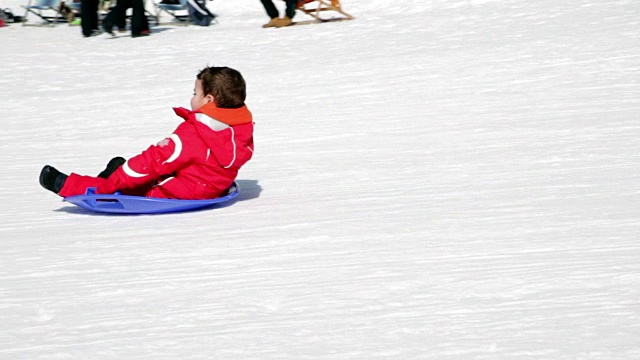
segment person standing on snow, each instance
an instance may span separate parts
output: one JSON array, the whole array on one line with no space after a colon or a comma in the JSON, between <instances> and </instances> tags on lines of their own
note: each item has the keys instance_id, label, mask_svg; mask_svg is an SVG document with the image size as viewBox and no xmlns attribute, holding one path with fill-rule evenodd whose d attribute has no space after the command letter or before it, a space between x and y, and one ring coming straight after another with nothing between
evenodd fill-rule
<instances>
[{"instance_id":1,"label":"person standing on snow","mask_svg":"<svg viewBox=\"0 0 640 360\"><path fill-rule=\"evenodd\" d=\"M104 31L114 36L113 29L114 24L122 29L121 25L125 22L127 9L132 7L131 26L131 33L132 37L138 37L150 35L149 25L145 10L144 0L118 0L115 7L107 15L104 20L102 25Z\"/></svg>"}]
</instances>

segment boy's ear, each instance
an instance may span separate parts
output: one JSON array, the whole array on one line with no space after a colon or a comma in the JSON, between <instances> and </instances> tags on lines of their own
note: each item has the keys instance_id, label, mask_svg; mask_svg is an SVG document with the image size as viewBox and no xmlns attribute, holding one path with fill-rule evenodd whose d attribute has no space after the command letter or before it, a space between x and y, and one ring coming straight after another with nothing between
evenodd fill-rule
<instances>
[{"instance_id":1,"label":"boy's ear","mask_svg":"<svg viewBox=\"0 0 640 360\"><path fill-rule=\"evenodd\" d=\"M215 98L211 94L207 94L205 97L205 98L207 101L208 102L215 102Z\"/></svg>"}]
</instances>

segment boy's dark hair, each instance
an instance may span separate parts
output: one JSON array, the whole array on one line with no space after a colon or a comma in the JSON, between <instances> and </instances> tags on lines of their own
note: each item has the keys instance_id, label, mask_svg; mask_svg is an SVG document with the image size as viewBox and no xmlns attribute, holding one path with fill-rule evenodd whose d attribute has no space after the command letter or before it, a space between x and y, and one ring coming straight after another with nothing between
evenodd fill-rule
<instances>
[{"instance_id":1,"label":"boy's dark hair","mask_svg":"<svg viewBox=\"0 0 640 360\"><path fill-rule=\"evenodd\" d=\"M228 67L208 67L198 72L197 79L201 80L204 94L206 95L210 94L214 97L216 106L220 108L238 108L243 106L246 98L246 83L242 76L238 71Z\"/></svg>"}]
</instances>

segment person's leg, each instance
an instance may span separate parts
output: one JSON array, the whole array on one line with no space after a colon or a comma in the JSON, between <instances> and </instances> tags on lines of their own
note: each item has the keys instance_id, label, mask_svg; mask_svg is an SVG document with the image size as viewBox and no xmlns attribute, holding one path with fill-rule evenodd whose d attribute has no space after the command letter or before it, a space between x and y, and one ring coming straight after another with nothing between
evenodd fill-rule
<instances>
[{"instance_id":1,"label":"person's leg","mask_svg":"<svg viewBox=\"0 0 640 360\"><path fill-rule=\"evenodd\" d=\"M85 194L88 187L97 187L106 182L108 180L101 178L97 178L89 176L84 176L73 173L69 175L62 173L53 167L46 164L43 168L40 174L39 181L42 187L63 197Z\"/></svg>"},{"instance_id":2,"label":"person's leg","mask_svg":"<svg viewBox=\"0 0 640 360\"><path fill-rule=\"evenodd\" d=\"M130 2L131 1L125 0L121 0L116 3L121 3L122 5L119 9L114 19L113 20L114 25L118 28L119 31L126 31L126 13L128 8L131 7Z\"/></svg>"},{"instance_id":3,"label":"person's leg","mask_svg":"<svg viewBox=\"0 0 640 360\"><path fill-rule=\"evenodd\" d=\"M261 0L262 4L263 5L268 16L272 19L277 18L279 17L279 13L272 0Z\"/></svg>"},{"instance_id":4,"label":"person's leg","mask_svg":"<svg viewBox=\"0 0 640 360\"><path fill-rule=\"evenodd\" d=\"M149 35L149 26L148 21L146 17L144 4L144 0L132 0L132 7L131 30L132 36L136 37L138 36Z\"/></svg>"},{"instance_id":5,"label":"person's leg","mask_svg":"<svg viewBox=\"0 0 640 360\"><path fill-rule=\"evenodd\" d=\"M97 29L97 20L94 23L94 19L97 19L98 3L98 0L81 0L81 22L82 34L87 37L92 35L93 30Z\"/></svg>"},{"instance_id":6,"label":"person's leg","mask_svg":"<svg viewBox=\"0 0 640 360\"><path fill-rule=\"evenodd\" d=\"M105 170L97 177L81 175L74 173L67 175L61 172L49 165L44 166L40 173L39 182L42 187L62 197L65 197L85 194L87 189L91 187L104 191L109 188L108 193L112 193L116 191L115 185L107 180L109 174L114 166L121 162L123 158L118 157L111 160ZM154 187L153 183L142 185L135 188L119 190L123 195L148 196ZM169 196L156 195L160 197L167 197Z\"/></svg>"},{"instance_id":7,"label":"person's leg","mask_svg":"<svg viewBox=\"0 0 640 360\"><path fill-rule=\"evenodd\" d=\"M97 188L103 183L107 180L90 176L80 175L75 173L71 173L66 179L62 187L58 193L59 196L65 197L85 194L87 189L90 187L94 187Z\"/></svg>"},{"instance_id":8,"label":"person's leg","mask_svg":"<svg viewBox=\"0 0 640 360\"><path fill-rule=\"evenodd\" d=\"M75 174L77 173L72 173L65 178L61 187L57 194L62 197L65 197L85 194L87 189L91 187L98 189L105 183L107 187L112 186L106 179L97 177ZM143 185L136 188L128 189L118 190L122 195L145 196L149 193L152 188L153 184ZM57 192L46 187L50 191Z\"/></svg>"},{"instance_id":9,"label":"person's leg","mask_svg":"<svg viewBox=\"0 0 640 360\"><path fill-rule=\"evenodd\" d=\"M89 15L91 27L92 27L92 30L97 31L98 31L99 34L99 20L98 16L99 0L92 0L92 7Z\"/></svg>"},{"instance_id":10,"label":"person's leg","mask_svg":"<svg viewBox=\"0 0 640 360\"><path fill-rule=\"evenodd\" d=\"M119 22L121 17L126 13L125 0L119 0L116 4L110 11L107 15L103 20L102 25L104 31L112 35L113 35L113 26L118 22Z\"/></svg>"},{"instance_id":11,"label":"person's leg","mask_svg":"<svg viewBox=\"0 0 640 360\"><path fill-rule=\"evenodd\" d=\"M296 11L298 0L286 0L286 16L290 18L291 19L293 19L296 13Z\"/></svg>"}]
</instances>

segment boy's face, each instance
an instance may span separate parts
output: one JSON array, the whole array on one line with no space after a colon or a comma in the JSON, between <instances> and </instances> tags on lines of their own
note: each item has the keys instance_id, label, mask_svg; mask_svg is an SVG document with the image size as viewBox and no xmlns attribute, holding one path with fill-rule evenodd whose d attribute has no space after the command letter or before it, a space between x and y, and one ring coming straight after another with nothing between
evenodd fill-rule
<instances>
[{"instance_id":1,"label":"boy's face","mask_svg":"<svg viewBox=\"0 0 640 360\"><path fill-rule=\"evenodd\" d=\"M214 100L213 96L209 94L206 95L203 93L202 82L201 80L196 79L194 87L194 91L193 96L191 99L191 109L195 111L207 103L215 101Z\"/></svg>"}]
</instances>

